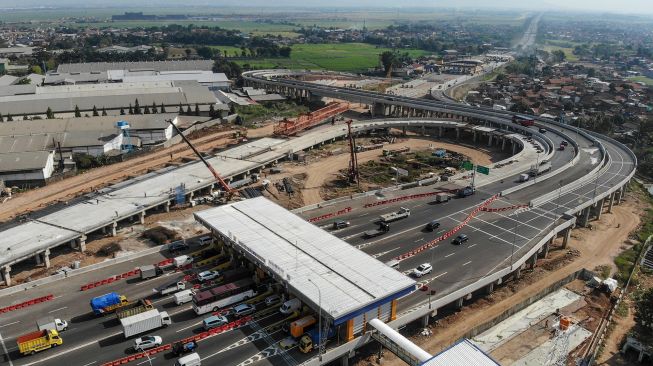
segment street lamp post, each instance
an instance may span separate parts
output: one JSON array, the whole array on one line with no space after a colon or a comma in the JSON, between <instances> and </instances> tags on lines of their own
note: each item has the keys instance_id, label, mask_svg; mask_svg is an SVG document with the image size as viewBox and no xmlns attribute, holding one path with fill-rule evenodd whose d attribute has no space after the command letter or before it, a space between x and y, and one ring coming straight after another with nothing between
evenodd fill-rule
<instances>
[{"instance_id":1,"label":"street lamp post","mask_svg":"<svg viewBox=\"0 0 653 366\"><path fill-rule=\"evenodd\" d=\"M318 356L320 363L322 360L322 356L321 352L322 348L322 316L321 295L321 291L319 287L309 278L308 280L311 284L315 286L318 292L318 305L319 309L318 322Z\"/></svg>"}]
</instances>

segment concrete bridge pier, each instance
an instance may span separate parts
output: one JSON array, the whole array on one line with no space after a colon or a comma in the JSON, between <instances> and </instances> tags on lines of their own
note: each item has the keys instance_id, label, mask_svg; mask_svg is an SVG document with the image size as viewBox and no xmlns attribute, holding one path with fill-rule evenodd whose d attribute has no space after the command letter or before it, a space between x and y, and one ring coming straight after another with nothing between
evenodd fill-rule
<instances>
[{"instance_id":1,"label":"concrete bridge pier","mask_svg":"<svg viewBox=\"0 0 653 366\"><path fill-rule=\"evenodd\" d=\"M603 209L604 201L604 199L601 199L595 204L593 208L595 219L598 220L601 218Z\"/></svg>"},{"instance_id":2,"label":"concrete bridge pier","mask_svg":"<svg viewBox=\"0 0 653 366\"><path fill-rule=\"evenodd\" d=\"M488 147L491 147L492 146L493 138L492 134L488 134Z\"/></svg>"},{"instance_id":3,"label":"concrete bridge pier","mask_svg":"<svg viewBox=\"0 0 653 366\"><path fill-rule=\"evenodd\" d=\"M513 273L513 280L517 280L521 278L521 266L520 266L514 270Z\"/></svg>"},{"instance_id":4,"label":"concrete bridge pier","mask_svg":"<svg viewBox=\"0 0 653 366\"><path fill-rule=\"evenodd\" d=\"M512 149L512 155L515 155L516 153L517 147L517 143L516 143L513 141L511 141Z\"/></svg>"},{"instance_id":5,"label":"concrete bridge pier","mask_svg":"<svg viewBox=\"0 0 653 366\"><path fill-rule=\"evenodd\" d=\"M50 250L48 249L46 249L43 253L43 261L45 265L45 268L50 268L50 257L49 259L50 254Z\"/></svg>"},{"instance_id":6,"label":"concrete bridge pier","mask_svg":"<svg viewBox=\"0 0 653 366\"><path fill-rule=\"evenodd\" d=\"M529 263L530 269L535 269L537 261L538 255L536 252L529 260Z\"/></svg>"},{"instance_id":7,"label":"concrete bridge pier","mask_svg":"<svg viewBox=\"0 0 653 366\"><path fill-rule=\"evenodd\" d=\"M571 226L563 231L563 236L562 249L567 248L571 233Z\"/></svg>"},{"instance_id":8,"label":"concrete bridge pier","mask_svg":"<svg viewBox=\"0 0 653 366\"><path fill-rule=\"evenodd\" d=\"M552 245L554 238L551 238L551 240L545 243L541 249L539 253L540 254L540 258L546 258L548 255L549 250L551 245Z\"/></svg>"},{"instance_id":9,"label":"concrete bridge pier","mask_svg":"<svg viewBox=\"0 0 653 366\"><path fill-rule=\"evenodd\" d=\"M464 300L464 297L462 297L458 299L454 302L454 307L458 310L462 309Z\"/></svg>"},{"instance_id":10,"label":"concrete bridge pier","mask_svg":"<svg viewBox=\"0 0 653 366\"><path fill-rule=\"evenodd\" d=\"M84 235L83 234L80 238L76 239L77 241L77 246L80 252L85 252L86 248L86 241L87 237Z\"/></svg>"},{"instance_id":11,"label":"concrete bridge pier","mask_svg":"<svg viewBox=\"0 0 653 366\"><path fill-rule=\"evenodd\" d=\"M349 355L344 355L340 357L339 362L338 361L339 366L349 366Z\"/></svg>"},{"instance_id":12,"label":"concrete bridge pier","mask_svg":"<svg viewBox=\"0 0 653 366\"><path fill-rule=\"evenodd\" d=\"M11 273L11 268L10 266L6 266L2 268L1 272L3 281L4 281L6 286L11 286L12 282L11 283L11 278L10 271Z\"/></svg>"},{"instance_id":13,"label":"concrete bridge pier","mask_svg":"<svg viewBox=\"0 0 653 366\"><path fill-rule=\"evenodd\" d=\"M169 201L165 202L164 207L165 212L170 212L170 209L171 203L172 202Z\"/></svg>"},{"instance_id":14,"label":"concrete bridge pier","mask_svg":"<svg viewBox=\"0 0 653 366\"><path fill-rule=\"evenodd\" d=\"M495 283L493 282L492 282L485 287L485 291L486 295L490 295L494 290Z\"/></svg>"},{"instance_id":15,"label":"concrete bridge pier","mask_svg":"<svg viewBox=\"0 0 653 366\"><path fill-rule=\"evenodd\" d=\"M438 137L440 137L440 139L443 135L443 127L439 126L438 129Z\"/></svg>"},{"instance_id":16,"label":"concrete bridge pier","mask_svg":"<svg viewBox=\"0 0 653 366\"><path fill-rule=\"evenodd\" d=\"M588 221L589 223L589 219L591 208L591 206L584 209L580 212L580 218L579 216L580 221L579 226L583 227L587 227Z\"/></svg>"},{"instance_id":17,"label":"concrete bridge pier","mask_svg":"<svg viewBox=\"0 0 653 366\"><path fill-rule=\"evenodd\" d=\"M456 127L456 139L459 140L460 138L460 128L458 127Z\"/></svg>"},{"instance_id":18,"label":"concrete bridge pier","mask_svg":"<svg viewBox=\"0 0 653 366\"><path fill-rule=\"evenodd\" d=\"M110 226L111 232L110 236L115 237L117 234L117 222L113 222Z\"/></svg>"},{"instance_id":19,"label":"concrete bridge pier","mask_svg":"<svg viewBox=\"0 0 653 366\"><path fill-rule=\"evenodd\" d=\"M608 209L607 211L608 213L612 213L612 209L615 201L616 192L614 192L610 194L609 199Z\"/></svg>"},{"instance_id":20,"label":"concrete bridge pier","mask_svg":"<svg viewBox=\"0 0 653 366\"><path fill-rule=\"evenodd\" d=\"M506 144L506 140L508 140L504 137L501 137L501 149L502 151L505 150Z\"/></svg>"}]
</instances>

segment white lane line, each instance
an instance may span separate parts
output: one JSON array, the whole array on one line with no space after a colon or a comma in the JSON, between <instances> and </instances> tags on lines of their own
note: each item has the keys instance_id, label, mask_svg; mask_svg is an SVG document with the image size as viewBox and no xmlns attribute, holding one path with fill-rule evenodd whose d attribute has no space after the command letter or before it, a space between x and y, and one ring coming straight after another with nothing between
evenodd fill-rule
<instances>
[{"instance_id":1,"label":"white lane line","mask_svg":"<svg viewBox=\"0 0 653 366\"><path fill-rule=\"evenodd\" d=\"M469 245L468 248L471 248L477 245L477 243L471 245Z\"/></svg>"},{"instance_id":2,"label":"white lane line","mask_svg":"<svg viewBox=\"0 0 653 366\"><path fill-rule=\"evenodd\" d=\"M82 366L89 366L94 364L98 361L94 361L89 363L88 363Z\"/></svg>"},{"instance_id":3,"label":"white lane line","mask_svg":"<svg viewBox=\"0 0 653 366\"><path fill-rule=\"evenodd\" d=\"M370 214L370 212L369 212L356 216L359 217L364 217Z\"/></svg>"},{"instance_id":4,"label":"white lane line","mask_svg":"<svg viewBox=\"0 0 653 366\"><path fill-rule=\"evenodd\" d=\"M49 311L48 310L48 314L62 310L67 309L67 306L65 306L63 307Z\"/></svg>"},{"instance_id":5,"label":"white lane line","mask_svg":"<svg viewBox=\"0 0 653 366\"><path fill-rule=\"evenodd\" d=\"M456 253L451 253L445 256L443 257L446 258L447 258L454 255Z\"/></svg>"},{"instance_id":6,"label":"white lane line","mask_svg":"<svg viewBox=\"0 0 653 366\"><path fill-rule=\"evenodd\" d=\"M1 328L15 324L20 323L20 321L17 321L10 323L0 326L0 328Z\"/></svg>"},{"instance_id":7,"label":"white lane line","mask_svg":"<svg viewBox=\"0 0 653 366\"><path fill-rule=\"evenodd\" d=\"M191 328L196 327L204 322L198 322L183 328L181 328L178 330L175 331L178 333Z\"/></svg>"},{"instance_id":8,"label":"white lane line","mask_svg":"<svg viewBox=\"0 0 653 366\"><path fill-rule=\"evenodd\" d=\"M151 363L151 361L156 359L156 357L151 357L153 358L150 358L146 360L136 364L137 365L139 365L147 363Z\"/></svg>"},{"instance_id":9,"label":"white lane line","mask_svg":"<svg viewBox=\"0 0 653 366\"><path fill-rule=\"evenodd\" d=\"M0 342L1 344L7 359L9 364L9 366L13 366L13 363L10 356L4 341L0 333Z\"/></svg>"},{"instance_id":10,"label":"white lane line","mask_svg":"<svg viewBox=\"0 0 653 366\"><path fill-rule=\"evenodd\" d=\"M424 239L425 238L420 238L414 241L416 243L420 241L423 241Z\"/></svg>"},{"instance_id":11,"label":"white lane line","mask_svg":"<svg viewBox=\"0 0 653 366\"><path fill-rule=\"evenodd\" d=\"M471 263L473 261L469 261L463 264L461 265L464 266L465 266Z\"/></svg>"}]
</instances>

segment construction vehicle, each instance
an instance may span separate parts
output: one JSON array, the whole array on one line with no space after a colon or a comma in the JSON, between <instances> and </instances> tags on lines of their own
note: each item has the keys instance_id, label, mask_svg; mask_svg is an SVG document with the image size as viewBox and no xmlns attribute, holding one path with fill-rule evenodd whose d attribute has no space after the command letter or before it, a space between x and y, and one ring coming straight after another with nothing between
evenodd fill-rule
<instances>
[{"instance_id":1,"label":"construction vehicle","mask_svg":"<svg viewBox=\"0 0 653 366\"><path fill-rule=\"evenodd\" d=\"M142 299L137 302L132 303L131 305L118 311L116 311L116 315L117 319L122 319L131 316L153 309L153 303L149 300Z\"/></svg>"},{"instance_id":2,"label":"construction vehicle","mask_svg":"<svg viewBox=\"0 0 653 366\"><path fill-rule=\"evenodd\" d=\"M199 152L194 146L174 123L172 119L166 120L172 125L174 130L179 134L184 141L193 151L200 159L208 169L223 189L226 194L227 201L231 200L236 191L231 188L222 178L218 173Z\"/></svg>"},{"instance_id":3,"label":"construction vehicle","mask_svg":"<svg viewBox=\"0 0 653 366\"><path fill-rule=\"evenodd\" d=\"M26 334L17 338L17 345L21 354L26 355L35 353L56 346L60 345L64 342L56 330L47 329Z\"/></svg>"},{"instance_id":4,"label":"construction vehicle","mask_svg":"<svg viewBox=\"0 0 653 366\"><path fill-rule=\"evenodd\" d=\"M132 304L124 295L120 295L114 292L112 292L107 294L93 298L90 302L90 305L93 311L97 315L102 315L107 314L128 306Z\"/></svg>"},{"instance_id":5,"label":"construction vehicle","mask_svg":"<svg viewBox=\"0 0 653 366\"><path fill-rule=\"evenodd\" d=\"M380 222L379 224L379 228L376 230L365 231L363 235L365 239L366 238L370 238L378 236L383 234L389 231L390 229L389 225L388 224L384 222Z\"/></svg>"},{"instance_id":6,"label":"construction vehicle","mask_svg":"<svg viewBox=\"0 0 653 366\"><path fill-rule=\"evenodd\" d=\"M319 345L320 341L319 333L319 329L316 327L307 332L300 338L298 346L299 350L303 353L310 353L315 347ZM335 337L335 332L334 328L330 328L325 336L324 333L321 340L323 344L329 339Z\"/></svg>"},{"instance_id":7,"label":"construction vehicle","mask_svg":"<svg viewBox=\"0 0 653 366\"><path fill-rule=\"evenodd\" d=\"M398 220L404 218L406 218L410 216L410 209L402 207L396 212L381 215L380 218L382 222L387 223Z\"/></svg>"},{"instance_id":8,"label":"construction vehicle","mask_svg":"<svg viewBox=\"0 0 653 366\"><path fill-rule=\"evenodd\" d=\"M410 148L406 146L405 147L396 149L383 149L382 151L382 155L385 156L389 156L394 155L400 153L409 152L410 150Z\"/></svg>"},{"instance_id":9,"label":"construction vehicle","mask_svg":"<svg viewBox=\"0 0 653 366\"><path fill-rule=\"evenodd\" d=\"M167 312L160 312L156 309L152 309L135 315L120 319L121 324L123 328L124 337L128 338L134 335L143 333L172 324L171 318Z\"/></svg>"}]
</instances>

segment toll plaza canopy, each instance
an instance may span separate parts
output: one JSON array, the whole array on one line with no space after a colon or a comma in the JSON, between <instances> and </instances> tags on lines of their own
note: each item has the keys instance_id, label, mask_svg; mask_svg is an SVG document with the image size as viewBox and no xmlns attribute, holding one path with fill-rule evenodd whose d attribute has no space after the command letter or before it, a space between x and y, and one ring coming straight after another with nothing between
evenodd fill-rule
<instances>
[{"instance_id":1,"label":"toll plaza canopy","mask_svg":"<svg viewBox=\"0 0 653 366\"><path fill-rule=\"evenodd\" d=\"M372 308L380 306L415 290L415 281L375 259L338 238L263 197L259 197L195 213L195 219L212 231L287 286L289 290L306 303L316 309L321 306L323 315L338 325Z\"/></svg>"}]
</instances>

